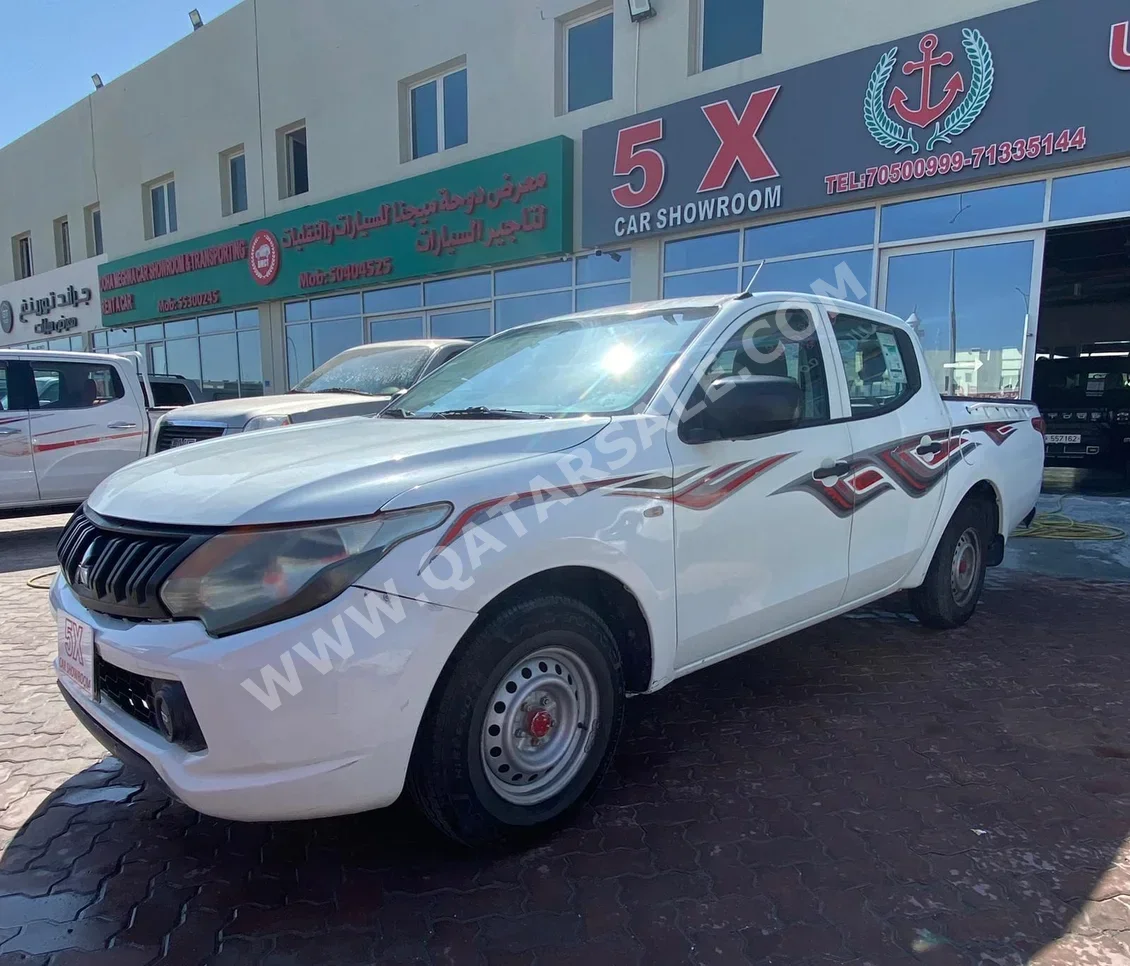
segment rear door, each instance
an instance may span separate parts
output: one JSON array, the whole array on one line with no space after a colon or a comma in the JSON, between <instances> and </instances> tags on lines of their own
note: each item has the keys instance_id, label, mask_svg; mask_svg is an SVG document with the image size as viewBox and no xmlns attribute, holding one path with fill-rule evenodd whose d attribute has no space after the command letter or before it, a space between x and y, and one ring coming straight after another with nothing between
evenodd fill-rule
<instances>
[{"instance_id":1,"label":"rear door","mask_svg":"<svg viewBox=\"0 0 1130 966\"><path fill-rule=\"evenodd\" d=\"M0 359L0 506L23 506L35 503L39 498L32 458L26 395L26 367L22 363Z\"/></svg>"},{"instance_id":2,"label":"rear door","mask_svg":"<svg viewBox=\"0 0 1130 966\"><path fill-rule=\"evenodd\" d=\"M32 452L41 498L46 501L82 501L108 475L141 456L146 430L143 421L146 417L124 383L121 372L111 362L31 360L29 364L35 385L32 415Z\"/></svg>"},{"instance_id":3,"label":"rear door","mask_svg":"<svg viewBox=\"0 0 1130 966\"><path fill-rule=\"evenodd\" d=\"M838 372L850 417L847 423L851 449L845 461L849 468L834 488L852 505L850 574L843 602L850 603L881 593L899 583L919 559L933 529L940 508L949 469L961 459L961 439L952 436L949 415L907 331L867 317L829 311L829 318L837 345Z\"/></svg>"}]
</instances>

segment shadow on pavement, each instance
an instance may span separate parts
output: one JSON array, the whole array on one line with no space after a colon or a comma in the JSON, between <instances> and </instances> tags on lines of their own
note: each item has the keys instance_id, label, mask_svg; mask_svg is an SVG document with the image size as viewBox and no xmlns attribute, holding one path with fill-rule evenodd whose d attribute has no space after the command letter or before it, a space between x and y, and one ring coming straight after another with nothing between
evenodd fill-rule
<instances>
[{"instance_id":1,"label":"shadow on pavement","mask_svg":"<svg viewBox=\"0 0 1130 966\"><path fill-rule=\"evenodd\" d=\"M107 763L81 773L54 792L21 828L0 859L0 957L24 951L30 964L61 948L89 949L66 962L207 964L393 963L743 963L1001 964L1107 962L1124 953L1130 918L1120 896L1130 894L1130 705L1125 652L1130 603L1125 587L1027 577L989 590L974 622L956 632L933 635L902 618L898 601L869 617L837 620L725 663L630 704L620 754L597 796L573 828L523 854L475 856L446 845L402 803L382 813L304 823L248 825L203 818Z\"/></svg>"},{"instance_id":2,"label":"shadow on pavement","mask_svg":"<svg viewBox=\"0 0 1130 966\"><path fill-rule=\"evenodd\" d=\"M46 526L34 529L10 531L0 534L0 574L36 569L49 570L56 568L58 564L56 545L63 528L63 526Z\"/></svg>"}]
</instances>

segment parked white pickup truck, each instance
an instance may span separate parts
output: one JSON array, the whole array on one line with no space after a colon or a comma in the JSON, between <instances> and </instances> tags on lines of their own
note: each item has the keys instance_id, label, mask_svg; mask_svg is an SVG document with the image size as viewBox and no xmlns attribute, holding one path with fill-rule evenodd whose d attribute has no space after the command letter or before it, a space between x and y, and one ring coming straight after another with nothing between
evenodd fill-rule
<instances>
[{"instance_id":1,"label":"parked white pickup truck","mask_svg":"<svg viewBox=\"0 0 1130 966\"><path fill-rule=\"evenodd\" d=\"M595 787L614 753L626 694L658 690L681 676L907 587L923 624L950 629L971 618L989 565L1000 563L1007 537L1037 503L1043 464L1042 420L1032 404L942 400L911 331L894 317L847 303L779 294L661 302L562 318L506 331L471 348L412 389L381 415L247 434L164 453L107 479L74 517L59 541L61 571L49 595L59 620L58 673L62 692L80 720L115 753L148 764L179 799L203 813L240 820L294 819L363 811L393 803L404 787L440 830L466 844L493 842L563 823Z\"/></svg>"},{"instance_id":2,"label":"parked white pickup truck","mask_svg":"<svg viewBox=\"0 0 1130 966\"><path fill-rule=\"evenodd\" d=\"M180 377L160 376L160 384L149 385L138 369L139 360L130 357L63 351L0 350L0 509L31 508L81 503L106 476L146 454L151 425L169 408L148 405L157 391L157 401L187 398L190 402L196 385Z\"/></svg>"}]
</instances>

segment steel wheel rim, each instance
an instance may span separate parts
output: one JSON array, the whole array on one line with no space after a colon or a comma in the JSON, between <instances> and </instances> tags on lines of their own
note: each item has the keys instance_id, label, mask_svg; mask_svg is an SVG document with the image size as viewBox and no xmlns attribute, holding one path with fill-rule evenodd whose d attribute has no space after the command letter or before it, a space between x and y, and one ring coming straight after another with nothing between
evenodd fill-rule
<instances>
[{"instance_id":1,"label":"steel wheel rim","mask_svg":"<svg viewBox=\"0 0 1130 966\"><path fill-rule=\"evenodd\" d=\"M974 528L967 528L956 543L951 566L951 589L955 603L959 606L965 606L975 593L981 557L979 536Z\"/></svg>"},{"instance_id":2,"label":"steel wheel rim","mask_svg":"<svg viewBox=\"0 0 1130 966\"><path fill-rule=\"evenodd\" d=\"M595 676L583 658L569 648L553 647L537 650L515 664L501 679L488 703L481 731L481 755L485 774L493 790L508 803L529 806L540 804L556 795L574 779L590 755L599 715L599 699Z\"/></svg>"}]
</instances>

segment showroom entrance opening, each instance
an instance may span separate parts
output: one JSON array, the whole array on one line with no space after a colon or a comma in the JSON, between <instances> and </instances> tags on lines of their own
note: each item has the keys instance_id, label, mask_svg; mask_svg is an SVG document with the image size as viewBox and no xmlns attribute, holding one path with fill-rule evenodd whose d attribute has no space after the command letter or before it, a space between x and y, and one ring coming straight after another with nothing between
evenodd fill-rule
<instances>
[{"instance_id":1,"label":"showroom entrance opening","mask_svg":"<svg viewBox=\"0 0 1130 966\"><path fill-rule=\"evenodd\" d=\"M1065 485L1130 484L1130 220L1050 230L1047 235L1032 397L1044 413L1047 424L1047 463L1050 468L1075 472L1070 480L1063 473Z\"/></svg>"}]
</instances>

